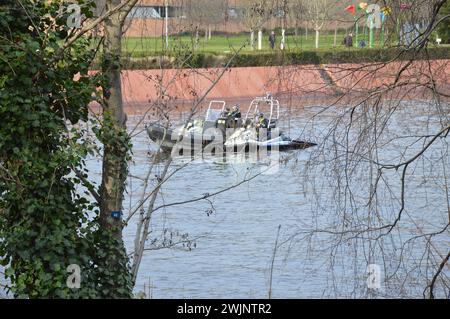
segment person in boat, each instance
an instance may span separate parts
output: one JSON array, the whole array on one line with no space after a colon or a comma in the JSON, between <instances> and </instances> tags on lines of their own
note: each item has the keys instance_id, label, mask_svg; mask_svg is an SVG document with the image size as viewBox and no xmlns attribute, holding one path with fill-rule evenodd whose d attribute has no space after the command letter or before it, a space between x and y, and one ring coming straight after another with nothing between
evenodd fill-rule
<instances>
[{"instance_id":1,"label":"person in boat","mask_svg":"<svg viewBox=\"0 0 450 319\"><path fill-rule=\"evenodd\" d=\"M216 123L216 127L220 127L227 128L229 124L229 115L231 111L229 108L230 107L226 107L221 113L219 118L217 119Z\"/></svg>"},{"instance_id":2,"label":"person in boat","mask_svg":"<svg viewBox=\"0 0 450 319\"><path fill-rule=\"evenodd\" d=\"M220 117L225 119L228 118L231 111L229 107L227 107L221 112Z\"/></svg>"},{"instance_id":3,"label":"person in boat","mask_svg":"<svg viewBox=\"0 0 450 319\"><path fill-rule=\"evenodd\" d=\"M233 128L240 127L241 125L241 120L242 114L241 116L240 108L238 104L235 104L232 109L229 113L228 116L228 120L231 125Z\"/></svg>"},{"instance_id":4,"label":"person in boat","mask_svg":"<svg viewBox=\"0 0 450 319\"><path fill-rule=\"evenodd\" d=\"M260 128L261 129L267 129L269 125L269 121L267 120L262 112L260 112L256 119L256 122L255 126L257 138L259 139Z\"/></svg>"},{"instance_id":5,"label":"person in boat","mask_svg":"<svg viewBox=\"0 0 450 319\"><path fill-rule=\"evenodd\" d=\"M241 116L240 108L239 104L235 104L232 109L230 113L229 114L232 119L236 120L242 117Z\"/></svg>"},{"instance_id":6,"label":"person in boat","mask_svg":"<svg viewBox=\"0 0 450 319\"><path fill-rule=\"evenodd\" d=\"M258 116L256 126L258 128L268 128L268 122L267 117L266 119L264 115L261 111Z\"/></svg>"}]
</instances>

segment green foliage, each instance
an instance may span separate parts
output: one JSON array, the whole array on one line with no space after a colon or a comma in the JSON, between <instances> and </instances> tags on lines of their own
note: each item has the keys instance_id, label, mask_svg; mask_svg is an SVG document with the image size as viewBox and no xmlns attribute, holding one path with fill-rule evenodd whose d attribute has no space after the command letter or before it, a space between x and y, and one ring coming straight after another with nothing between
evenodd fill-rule
<instances>
[{"instance_id":1,"label":"green foliage","mask_svg":"<svg viewBox=\"0 0 450 319\"><path fill-rule=\"evenodd\" d=\"M433 47L431 45L428 49L428 57L422 50L420 53L414 52L406 52L401 49L395 48L391 48L357 49L353 48L347 49L319 50L289 51L242 53L238 54L233 60L231 67L275 66L290 65L320 64L337 63L354 63L381 62L390 60L398 57L399 60L405 60L411 58L414 53L414 59L447 59L450 55L450 47L446 46ZM136 59L124 59L122 63L124 69L158 69L162 66L168 68L178 67L183 68L201 68L220 67L226 65L232 56L232 54L217 55L212 53L198 53L189 55L185 53L184 55L169 55L161 57L151 57Z\"/></svg>"},{"instance_id":2,"label":"green foliage","mask_svg":"<svg viewBox=\"0 0 450 319\"><path fill-rule=\"evenodd\" d=\"M77 123L88 121L88 105L96 88L102 84L100 76L89 76L88 71L95 54L90 48L89 38L81 38L65 51L60 50L70 31L65 24L68 15L57 16L60 3L43 1L22 1L23 7L16 0L5 0L0 8L0 117L2 121L0 128L0 260L5 269L6 276L12 284L10 289L17 298L94 298L131 297L131 284L126 255L121 241L112 237L109 232L101 228L98 221L98 204L92 202L87 191L81 190L95 187L89 184L84 163L85 156L96 149L84 137L84 131L76 127ZM77 264L81 269L81 287L77 289L67 287L67 266ZM119 268L108 267L108 263L102 262L106 255ZM84 2L83 11L88 17L90 5Z\"/></svg>"},{"instance_id":3,"label":"green foliage","mask_svg":"<svg viewBox=\"0 0 450 319\"><path fill-rule=\"evenodd\" d=\"M253 53L250 43L250 33L247 31L240 34L226 34L214 32L211 39L206 40L204 36L200 36L197 45L195 35L191 33L171 35L169 39L169 48L165 49L165 39L161 37L124 37L122 43L122 52L131 57L138 58L155 55L169 51L176 51L181 47L187 48L186 50L198 53L209 53L222 54L236 51L242 47L241 53ZM286 46L287 50L315 50L315 37L314 30L309 30L310 34L306 37L304 29L300 29L296 37L293 29L288 29L285 36ZM320 49L329 50L334 49L334 30L321 30L319 37ZM271 30L267 30L263 32L262 45L262 52L267 53L273 52L269 45L268 37ZM338 30L336 41L339 46L346 34L346 30ZM276 33L276 46L278 49L281 42L281 29L273 29ZM382 47L380 32L376 32L375 41L375 47ZM257 33L255 33L255 40L257 43ZM363 37L360 30L360 39Z\"/></svg>"},{"instance_id":4,"label":"green foliage","mask_svg":"<svg viewBox=\"0 0 450 319\"><path fill-rule=\"evenodd\" d=\"M93 127L93 130L100 142L111 149L111 153L115 155L120 159L124 158L127 161L131 160L131 150L132 146L129 134L128 133L125 128L117 127L111 117L111 114L105 112L103 115L102 127L98 127L100 126ZM122 164L126 165L126 162ZM124 169L127 170L126 166Z\"/></svg>"},{"instance_id":5,"label":"green foliage","mask_svg":"<svg viewBox=\"0 0 450 319\"><path fill-rule=\"evenodd\" d=\"M132 288L133 286L127 257L122 240L114 237L109 231L100 231L93 234L95 235L93 242L96 244L93 248L96 252L93 257L93 263L96 267L95 273L93 274L92 278L96 291L96 298L132 298Z\"/></svg>"},{"instance_id":6,"label":"green foliage","mask_svg":"<svg viewBox=\"0 0 450 319\"><path fill-rule=\"evenodd\" d=\"M442 7L439 12L439 17L437 18L443 18L447 16L444 20L440 22L439 26L438 27L438 34L441 39L442 39L442 43L450 44L450 19L447 15L450 15L450 1L446 1Z\"/></svg>"}]
</instances>

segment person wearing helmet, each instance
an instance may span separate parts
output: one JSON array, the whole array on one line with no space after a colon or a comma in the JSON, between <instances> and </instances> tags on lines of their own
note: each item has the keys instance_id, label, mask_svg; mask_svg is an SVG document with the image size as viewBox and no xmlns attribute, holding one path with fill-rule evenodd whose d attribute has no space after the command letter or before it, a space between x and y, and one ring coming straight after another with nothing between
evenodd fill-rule
<instances>
[{"instance_id":1,"label":"person wearing helmet","mask_svg":"<svg viewBox=\"0 0 450 319\"><path fill-rule=\"evenodd\" d=\"M233 128L240 127L241 123L241 114L240 109L238 104L235 104L232 108L232 110L228 112L227 118L228 118L229 127Z\"/></svg>"},{"instance_id":2,"label":"person wearing helmet","mask_svg":"<svg viewBox=\"0 0 450 319\"><path fill-rule=\"evenodd\" d=\"M230 112L230 117L235 120L239 119L241 118L241 114L239 104L235 104L232 109L231 114Z\"/></svg>"},{"instance_id":3,"label":"person wearing helmet","mask_svg":"<svg viewBox=\"0 0 450 319\"><path fill-rule=\"evenodd\" d=\"M221 114L221 117L225 118L229 117L229 116L231 112L230 108L227 106L223 111Z\"/></svg>"},{"instance_id":4,"label":"person wearing helmet","mask_svg":"<svg viewBox=\"0 0 450 319\"><path fill-rule=\"evenodd\" d=\"M257 119L257 124L255 125L259 128L268 128L268 120L267 120L262 112L260 112Z\"/></svg>"},{"instance_id":5,"label":"person wearing helmet","mask_svg":"<svg viewBox=\"0 0 450 319\"><path fill-rule=\"evenodd\" d=\"M216 128L219 128L224 131L228 126L229 124L229 117L230 111L229 107L226 107L221 113L219 118L216 121Z\"/></svg>"}]
</instances>

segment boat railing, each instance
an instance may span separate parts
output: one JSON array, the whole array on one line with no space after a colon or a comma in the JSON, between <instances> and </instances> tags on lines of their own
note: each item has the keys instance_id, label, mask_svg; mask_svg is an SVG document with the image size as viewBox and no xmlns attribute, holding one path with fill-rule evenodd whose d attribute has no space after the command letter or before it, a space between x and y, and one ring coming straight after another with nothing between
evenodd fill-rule
<instances>
[{"instance_id":1,"label":"boat railing","mask_svg":"<svg viewBox=\"0 0 450 319\"><path fill-rule=\"evenodd\" d=\"M247 111L244 123L247 123L247 119L254 119L258 114L260 110L260 103L265 103L269 105L270 111L268 119L269 127L272 128L276 123L279 118L280 110L280 104L278 100L273 98L272 94L268 94L264 97L257 97L251 101L250 105Z\"/></svg>"}]
</instances>

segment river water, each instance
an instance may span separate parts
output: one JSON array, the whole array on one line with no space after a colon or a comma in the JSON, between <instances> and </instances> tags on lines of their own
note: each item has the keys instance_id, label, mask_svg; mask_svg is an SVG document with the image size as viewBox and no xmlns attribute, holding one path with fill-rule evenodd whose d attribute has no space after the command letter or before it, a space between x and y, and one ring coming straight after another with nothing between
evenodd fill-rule
<instances>
[{"instance_id":1,"label":"river water","mask_svg":"<svg viewBox=\"0 0 450 319\"><path fill-rule=\"evenodd\" d=\"M345 227L367 225L367 216L375 216L386 222L394 220L399 208L400 171L387 171L380 186L376 205L367 206L367 186L374 174L366 164L354 169L349 184L336 191L337 186L342 183L341 175L349 169L342 161L336 161L340 154L337 145L346 139L342 126L330 135L330 125L344 113L345 107L337 107L326 109L320 105L307 105L289 111L283 110L281 124L290 136L319 143L318 147L279 154L282 158L271 161L275 166L267 173L205 201L167 207L153 213L148 248L142 260L135 292L145 291L147 298L267 298L270 287L270 275L272 271L271 293L273 298L368 297L422 297L423 289L450 246L450 230L441 228L449 221L449 204L446 189L450 167L448 140L441 139L426 151L425 157L411 166L407 173L406 201L404 212L396 230L376 241L365 235L355 236L338 235L328 232L312 233L321 229L341 230ZM212 158L198 159L178 171L163 187L156 206L187 200L224 189L267 169L270 161L266 159L258 161L240 156L230 156L226 162ZM417 141L417 135L436 134L449 111L448 105L438 108L431 103L412 101L400 103L386 125L384 134L380 137L377 158L380 162L401 162L423 148L424 140ZM125 203L125 215L134 208L142 194L142 181L151 165L151 155L155 148L145 132L144 125L153 119L130 115L128 124L130 131L137 126L133 136L133 159ZM125 244L130 253L133 249L136 221L134 217L124 231ZM379 284L368 290L367 264L378 266ZM190 244L179 245L170 249L159 249L165 237L166 243L172 237L175 242L180 238L191 240ZM98 181L100 177L101 160L97 158L88 160L88 165ZM444 297L448 294L449 270L447 266L442 272L447 288L442 284L437 296ZM163 167L160 162L154 166L150 182L154 184ZM177 158L170 171L181 167L187 162ZM355 124L355 131L348 135L356 142L360 128ZM352 196L348 199L343 189L352 189ZM440 232L430 238L422 235L432 232ZM274 251L279 226L278 246ZM426 248L432 245L431 254Z\"/></svg>"},{"instance_id":2,"label":"river water","mask_svg":"<svg viewBox=\"0 0 450 319\"><path fill-rule=\"evenodd\" d=\"M345 111L340 107L326 109L320 105L311 105L282 113L281 125L290 136L325 144L320 147L280 154L281 160L272 160L273 169L253 180L212 198L211 202L201 201L158 210L153 214L149 247L157 247L163 238L184 234L195 241L190 247L152 250L146 252L141 264L136 291L145 291L150 298L264 298L268 296L272 258L272 298L351 297L421 297L428 268L424 254L426 245L422 239L411 239L427 232L439 231L449 221L448 200L443 189L449 179L441 177L450 169L447 141L443 140L426 152L426 160L418 162L408 173L407 198L404 216L398 230L380 241L382 248L361 236L336 247L336 236L319 235L311 237L302 235L314 230L338 225L347 211L349 222L356 225L367 216L365 185L369 182L367 166L363 166L353 181L353 209L341 206L342 200L336 200L336 177L329 167L333 162L309 165L311 160L319 162L319 158L334 158L331 144L337 140L327 139L330 125ZM240 182L243 178L267 169L269 160L257 161L240 156L232 156L225 162L213 159L196 160L175 174L163 187L157 205L183 201L217 191ZM438 131L443 117L442 110L429 103L415 101L399 103L397 112L390 116L385 133L380 137L378 159L397 163L421 149L424 140L414 143L417 135L434 134ZM392 221L398 211L399 172L386 172L375 209L377 216ZM144 177L147 173L154 147L144 131L133 138L134 162L131 166L131 175ZM432 239L435 249L429 262L436 266L450 247L450 235L447 229ZM133 208L142 193L142 181L133 177L129 181L126 208ZM374 264L380 267L380 284L375 289L367 290L367 264ZM133 220L125 230L125 242L130 252L133 246L135 225ZM137 116L129 119L130 130L141 118ZM186 162L175 160L172 169L180 167ZM274 258L274 248L279 225L280 232ZM163 167L159 164L152 175L158 174ZM444 119L448 114L448 106L444 106ZM338 167L336 171L344 171L344 167ZM450 275L446 267L444 276Z\"/></svg>"}]
</instances>

